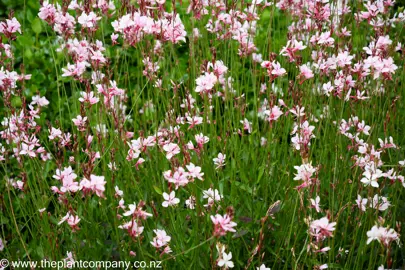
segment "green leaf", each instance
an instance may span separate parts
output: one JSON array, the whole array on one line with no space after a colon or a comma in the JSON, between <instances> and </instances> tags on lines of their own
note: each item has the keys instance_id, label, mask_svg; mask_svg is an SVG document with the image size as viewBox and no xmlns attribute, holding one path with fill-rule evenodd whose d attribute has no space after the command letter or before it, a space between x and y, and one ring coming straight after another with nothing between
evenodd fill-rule
<instances>
[{"instance_id":1,"label":"green leaf","mask_svg":"<svg viewBox=\"0 0 405 270\"><path fill-rule=\"evenodd\" d=\"M34 43L34 41L32 39L33 37L26 35L21 35L23 36L18 36L17 40L20 45L24 47L28 46L32 46Z\"/></svg>"},{"instance_id":2,"label":"green leaf","mask_svg":"<svg viewBox=\"0 0 405 270\"><path fill-rule=\"evenodd\" d=\"M161 189L154 185L153 187L157 194L158 193L160 195L162 195L162 193Z\"/></svg>"},{"instance_id":3,"label":"green leaf","mask_svg":"<svg viewBox=\"0 0 405 270\"><path fill-rule=\"evenodd\" d=\"M44 251L42 247L43 246L37 246L36 252L39 258L43 258L44 256Z\"/></svg>"},{"instance_id":4,"label":"green leaf","mask_svg":"<svg viewBox=\"0 0 405 270\"><path fill-rule=\"evenodd\" d=\"M33 20L32 25L32 29L36 34L40 34L42 32L42 28L41 21L37 18Z\"/></svg>"},{"instance_id":5,"label":"green leaf","mask_svg":"<svg viewBox=\"0 0 405 270\"><path fill-rule=\"evenodd\" d=\"M265 165L262 165L259 169L258 180L257 178L257 183L259 183L264 173Z\"/></svg>"},{"instance_id":6,"label":"green leaf","mask_svg":"<svg viewBox=\"0 0 405 270\"><path fill-rule=\"evenodd\" d=\"M0 225L5 225L9 223L9 219L3 216L4 217L0 217Z\"/></svg>"},{"instance_id":7,"label":"green leaf","mask_svg":"<svg viewBox=\"0 0 405 270\"><path fill-rule=\"evenodd\" d=\"M11 105L14 107L19 107L17 108L21 107L22 103L21 98L17 96L16 96L14 97L13 97L11 101Z\"/></svg>"},{"instance_id":8,"label":"green leaf","mask_svg":"<svg viewBox=\"0 0 405 270\"><path fill-rule=\"evenodd\" d=\"M253 191L252 188L240 182L235 182L235 186L236 186L242 190L248 192L248 193L253 195Z\"/></svg>"},{"instance_id":9,"label":"green leaf","mask_svg":"<svg viewBox=\"0 0 405 270\"><path fill-rule=\"evenodd\" d=\"M31 59L33 55L32 51L30 49L26 49L24 55L26 58Z\"/></svg>"}]
</instances>

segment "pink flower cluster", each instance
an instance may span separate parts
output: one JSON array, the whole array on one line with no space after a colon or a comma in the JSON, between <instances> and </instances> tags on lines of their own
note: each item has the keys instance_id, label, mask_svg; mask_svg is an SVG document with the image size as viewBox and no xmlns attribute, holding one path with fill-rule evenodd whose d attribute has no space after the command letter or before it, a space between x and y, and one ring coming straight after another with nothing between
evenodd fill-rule
<instances>
[{"instance_id":1,"label":"pink flower cluster","mask_svg":"<svg viewBox=\"0 0 405 270\"><path fill-rule=\"evenodd\" d=\"M148 14L142 15L138 12L132 12L134 13L126 14L117 20L112 22L113 27L115 32L122 35L124 41L133 46L145 37L145 35L153 35L159 40L164 41L168 41L175 44L181 41L185 42L186 33L185 28L180 18L179 14L169 13L164 12L163 16L156 20L154 19L152 14ZM115 41L118 37L114 35Z\"/></svg>"}]
</instances>

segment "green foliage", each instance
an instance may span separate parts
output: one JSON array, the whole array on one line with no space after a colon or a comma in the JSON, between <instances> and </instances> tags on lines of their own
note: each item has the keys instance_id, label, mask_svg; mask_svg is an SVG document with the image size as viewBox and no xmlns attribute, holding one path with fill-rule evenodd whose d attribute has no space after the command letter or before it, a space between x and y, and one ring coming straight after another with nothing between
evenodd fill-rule
<instances>
[{"instance_id":1,"label":"green foliage","mask_svg":"<svg viewBox=\"0 0 405 270\"><path fill-rule=\"evenodd\" d=\"M366 198L370 191L358 183L362 173L352 165L353 152L348 150L351 141L338 133L338 126L332 122L355 115L373 128L368 143L378 145L378 138L393 137L397 145L405 146L404 128L405 110L403 99L405 74L403 68L398 70L394 82L384 82L387 94L372 96L369 100L347 104L344 100L313 94L314 81L299 85L293 72L275 82L282 92L273 94L265 76L260 75L260 66L247 59L238 56L238 48L232 40L222 41L206 31L197 42L190 41L178 45L164 44L165 58L160 62L163 90L159 90L142 74L144 54L153 40L146 40L126 50L108 47L106 54L111 60L113 76L121 88L126 89L129 97L127 112L133 118L126 122L125 129L135 133L135 137L153 135L161 125L168 127L170 123L166 113L170 108L181 114L180 102L190 92L199 104L209 107L208 101L194 93L196 79L204 61L213 59L215 48L216 58L224 61L234 81L235 97L213 98L213 112L206 115L215 126L206 122L191 132L182 127L185 143L194 139L194 135L202 133L211 139L201 155L193 155L190 161L202 167L204 181L197 181L176 192L182 203L191 195L197 196L196 211L192 212L181 205L176 208L161 208L162 194L168 190L163 172L170 169L171 163L156 149L151 149L139 171L126 160L128 145L113 132L114 120L112 116L100 112L96 105L87 112L93 133L97 124L107 124L108 135L93 140L101 156L95 172L107 178L105 199L72 195L66 203L74 207L81 219L79 231L72 233L66 224L57 225L67 210L50 188L57 182L52 177L58 167L55 162L24 159L24 167L27 184L23 193L6 186L6 178L21 178L19 165L12 163L2 163L0 231L1 238L7 241L5 250L0 254L11 260L43 259L62 260L70 250L81 260L133 260L128 251L137 252L136 260L163 260L163 269L209 269L217 257L215 247L216 239L211 239L213 227L210 217L217 212L223 214L228 206L234 206L238 232L219 239L232 252L236 270L243 268L260 242L260 231L264 232L263 258L255 255L250 268L254 269L264 263L273 269L309 269L327 262L331 269L373 269L386 262L386 255L377 242L366 246L367 232L381 216L392 229L405 221L405 205L403 189L399 183L378 192L388 195L393 206L390 212L379 213L371 209L363 213L353 206L358 194ZM72 119L81 113L78 94L86 88L77 82L61 76L61 71L69 61L63 54L55 51L59 46L51 27L37 17L39 5L37 1L3 1L0 6L0 17L6 18L10 9L23 25L23 31L14 44L15 68L24 67L24 73L33 75L23 88L24 96L29 102L34 94L44 96L51 102L43 111L37 122L43 129L39 136L48 151L64 160L63 166L67 166L69 156L76 154L75 159L82 162L88 161L84 152L59 151L47 140L49 126L56 126L75 135L75 142L83 150L87 139L73 127ZM291 146L292 118L286 117L270 126L257 117L259 89L261 83L266 83L269 88L263 96L274 101L281 97L292 105L299 100L309 114L317 118L315 137L311 144L310 159L314 165L319 165L320 190L297 192L294 179L295 166L302 164L302 159ZM272 6L262 14L255 42L263 55L263 59L269 59L271 51L278 53L287 41L287 30L291 18ZM157 209L158 215L145 221L143 239L131 239L119 226L115 184L123 191L126 204L142 201L147 202L147 212ZM325 255L306 252L309 242L308 225L303 218L318 219L328 214L337 222L335 236L327 243L331 250ZM162 259L150 244L155 228L164 228L172 238L171 246L175 260L167 256ZM219 190L224 199L217 208L205 213L202 191L212 187ZM352 24L352 46L360 49L368 45L371 30ZM396 269L404 266L404 249L392 244L390 256ZM111 25L104 20L95 36L109 44L112 31ZM392 166L405 157L403 151L390 150L381 158ZM322 208L329 211L320 214L309 208L309 199L320 195ZM228 156L223 170L216 170L212 161L220 151ZM261 221L269 208L276 200L281 202L277 212L262 225ZM184 20L188 34L195 27L203 29L207 21ZM249 135L239 131L244 117L253 121L253 132ZM280 57L281 66L294 71L294 64ZM24 105L20 97L13 97L12 106L19 109ZM115 172L108 169L108 163L116 161L119 170ZM401 29L393 29L397 35L398 41L405 42ZM330 113L321 118L323 110L328 104ZM310 50L302 54L304 60L310 60ZM186 4L178 7L181 15L185 14ZM259 143L263 136L268 142L264 147ZM154 104L153 108L144 107L150 101ZM2 106L0 118L7 114ZM181 85L174 92L173 84ZM37 210L47 208L43 214ZM348 250L347 254L338 250Z\"/></svg>"}]
</instances>

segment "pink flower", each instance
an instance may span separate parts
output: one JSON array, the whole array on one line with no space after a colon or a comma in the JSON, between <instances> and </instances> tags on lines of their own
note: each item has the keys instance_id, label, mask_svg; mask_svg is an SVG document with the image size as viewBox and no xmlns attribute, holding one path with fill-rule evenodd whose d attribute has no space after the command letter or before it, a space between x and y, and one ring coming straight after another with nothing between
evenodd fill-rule
<instances>
[{"instance_id":1,"label":"pink flower","mask_svg":"<svg viewBox=\"0 0 405 270\"><path fill-rule=\"evenodd\" d=\"M315 168L310 164L306 163L308 164L303 164L299 166L295 166L293 167L297 170L297 174L295 176L294 180L302 180L305 182L310 182L312 175L316 172L316 168Z\"/></svg>"},{"instance_id":2,"label":"pink flower","mask_svg":"<svg viewBox=\"0 0 405 270\"><path fill-rule=\"evenodd\" d=\"M196 134L195 137L197 143L199 148L202 148L204 144L208 143L209 141L209 137L205 136L201 133L200 134Z\"/></svg>"},{"instance_id":3,"label":"pink flower","mask_svg":"<svg viewBox=\"0 0 405 270\"><path fill-rule=\"evenodd\" d=\"M201 173L201 167L197 166L196 166L192 163L188 164L190 165L186 165L187 170L189 171L188 174L190 177L194 178L198 178L199 180L203 180L202 176L203 178L204 173Z\"/></svg>"},{"instance_id":4,"label":"pink flower","mask_svg":"<svg viewBox=\"0 0 405 270\"><path fill-rule=\"evenodd\" d=\"M266 60L267 61L262 61L261 66L262 67L267 69L271 69L271 62Z\"/></svg>"},{"instance_id":5,"label":"pink flower","mask_svg":"<svg viewBox=\"0 0 405 270\"><path fill-rule=\"evenodd\" d=\"M50 131L50 135L47 137L51 140L53 140L57 138L62 138L62 131L59 129L54 128L52 127Z\"/></svg>"},{"instance_id":6,"label":"pink flower","mask_svg":"<svg viewBox=\"0 0 405 270\"><path fill-rule=\"evenodd\" d=\"M31 105L35 105L36 103L39 107L43 107L49 105L49 101L44 97L41 97L38 95L34 96L33 95Z\"/></svg>"},{"instance_id":7,"label":"pink flower","mask_svg":"<svg viewBox=\"0 0 405 270\"><path fill-rule=\"evenodd\" d=\"M295 115L295 116L299 118L303 116L305 116L305 107L301 107L298 105L289 110L289 112L290 112Z\"/></svg>"},{"instance_id":8,"label":"pink flower","mask_svg":"<svg viewBox=\"0 0 405 270\"><path fill-rule=\"evenodd\" d=\"M127 216L133 216L134 219L139 219L144 220L148 217L150 217L153 215L149 213L148 213L142 209L145 204L142 201L137 204L139 205L133 204L129 204L128 206L129 210L122 215Z\"/></svg>"},{"instance_id":9,"label":"pink flower","mask_svg":"<svg viewBox=\"0 0 405 270\"><path fill-rule=\"evenodd\" d=\"M188 175L189 174L185 172L184 168L180 167L172 174L172 171L170 170L163 173L164 178L170 183L174 183L175 185L176 191L180 186L184 186L188 184L189 182Z\"/></svg>"},{"instance_id":10,"label":"pink flower","mask_svg":"<svg viewBox=\"0 0 405 270\"><path fill-rule=\"evenodd\" d=\"M389 139L385 138L384 142L383 140L379 138L378 140L380 144L381 148L385 149L392 148L398 148L394 142L393 143L393 139L390 135Z\"/></svg>"},{"instance_id":11,"label":"pink flower","mask_svg":"<svg viewBox=\"0 0 405 270\"><path fill-rule=\"evenodd\" d=\"M246 119L239 121L243 124L244 130L245 130L249 133L253 132L252 131L252 129L251 122L247 121L249 120L245 118Z\"/></svg>"},{"instance_id":12,"label":"pink flower","mask_svg":"<svg viewBox=\"0 0 405 270\"><path fill-rule=\"evenodd\" d=\"M326 31L326 32L321 33L318 38L317 41L317 44L321 45L325 45L330 47L333 46L334 42L334 40L331 36L331 32L330 31ZM311 41L312 43L312 39L311 37ZM314 40L315 41L316 43L316 40Z\"/></svg>"},{"instance_id":13,"label":"pink flower","mask_svg":"<svg viewBox=\"0 0 405 270\"><path fill-rule=\"evenodd\" d=\"M186 42L185 38L187 34L185 30L185 27L180 18L179 14L174 15L174 13L170 14L167 14L167 19L165 18L161 20L157 23L157 25L161 25L161 28L159 26L159 32L162 28L163 30L163 36L164 40L169 41L175 44L181 41Z\"/></svg>"},{"instance_id":14,"label":"pink flower","mask_svg":"<svg viewBox=\"0 0 405 270\"><path fill-rule=\"evenodd\" d=\"M97 15L93 12L89 12L91 13L87 14L84 12L79 16L78 21L78 23L82 25L83 27L88 28L92 28L96 26L97 21L101 19L101 17L97 17Z\"/></svg>"},{"instance_id":15,"label":"pink flower","mask_svg":"<svg viewBox=\"0 0 405 270\"><path fill-rule=\"evenodd\" d=\"M371 199L370 197L370 204L369 206L380 211L384 211L388 209L391 205L387 198L382 196L378 196L378 194L377 194Z\"/></svg>"},{"instance_id":16,"label":"pink flower","mask_svg":"<svg viewBox=\"0 0 405 270\"><path fill-rule=\"evenodd\" d=\"M331 83L332 82L328 82L328 83L323 84L322 88L322 92L327 96L329 97L331 92L335 89L334 88Z\"/></svg>"},{"instance_id":17,"label":"pink flower","mask_svg":"<svg viewBox=\"0 0 405 270\"><path fill-rule=\"evenodd\" d=\"M167 254L172 253L172 251L170 247L171 246L165 246L162 252L161 253L161 257L163 254Z\"/></svg>"},{"instance_id":18,"label":"pink flower","mask_svg":"<svg viewBox=\"0 0 405 270\"><path fill-rule=\"evenodd\" d=\"M111 33L111 38L113 45L118 44L117 39L118 41L119 35L120 34L113 33L112 35Z\"/></svg>"},{"instance_id":19,"label":"pink flower","mask_svg":"<svg viewBox=\"0 0 405 270\"><path fill-rule=\"evenodd\" d=\"M317 241L322 240L328 237L332 237L333 236L333 232L335 229L336 222L329 223L329 221L327 217L320 218L322 219L312 221L310 225L310 234L318 239L317 240Z\"/></svg>"},{"instance_id":20,"label":"pink flower","mask_svg":"<svg viewBox=\"0 0 405 270\"><path fill-rule=\"evenodd\" d=\"M61 221L57 224L60 225L66 221L70 216L70 212L69 212L60 220Z\"/></svg>"},{"instance_id":21,"label":"pink flower","mask_svg":"<svg viewBox=\"0 0 405 270\"><path fill-rule=\"evenodd\" d=\"M193 28L193 33L192 31L193 35L193 38L196 39L200 38L201 36L200 32L198 28Z\"/></svg>"},{"instance_id":22,"label":"pink flower","mask_svg":"<svg viewBox=\"0 0 405 270\"><path fill-rule=\"evenodd\" d=\"M264 62L263 61L262 56L262 54L258 54L254 53L253 52L252 57L253 62L260 63Z\"/></svg>"},{"instance_id":23,"label":"pink flower","mask_svg":"<svg viewBox=\"0 0 405 270\"><path fill-rule=\"evenodd\" d=\"M93 63L96 63L96 65L102 64L106 63L107 59L104 56L101 51L97 50L96 51L92 50L92 53L91 60L93 60Z\"/></svg>"},{"instance_id":24,"label":"pink flower","mask_svg":"<svg viewBox=\"0 0 405 270\"><path fill-rule=\"evenodd\" d=\"M224 65L222 60L217 60L216 62L215 60L214 66L210 61L207 66L209 69L210 67L213 68L214 72L215 75L219 77L225 74L228 70L228 68Z\"/></svg>"},{"instance_id":25,"label":"pink flower","mask_svg":"<svg viewBox=\"0 0 405 270\"><path fill-rule=\"evenodd\" d=\"M146 159L140 158L139 158L136 163L135 166L137 170L139 170L139 166L146 161L144 160Z\"/></svg>"},{"instance_id":26,"label":"pink flower","mask_svg":"<svg viewBox=\"0 0 405 270\"><path fill-rule=\"evenodd\" d=\"M81 219L77 216L70 215L67 221L67 222L72 229L74 231L80 229L77 226L77 225L80 221Z\"/></svg>"},{"instance_id":27,"label":"pink flower","mask_svg":"<svg viewBox=\"0 0 405 270\"><path fill-rule=\"evenodd\" d=\"M24 189L24 185L25 183L20 180L15 181L14 179L8 179L7 183L13 186L14 188L19 189L23 191Z\"/></svg>"},{"instance_id":28,"label":"pink flower","mask_svg":"<svg viewBox=\"0 0 405 270\"><path fill-rule=\"evenodd\" d=\"M53 174L53 178L58 180L62 181L66 178L70 178L75 179L77 178L77 176L74 172L71 166L66 168L65 167L63 171L56 169L56 172L54 176Z\"/></svg>"},{"instance_id":29,"label":"pink flower","mask_svg":"<svg viewBox=\"0 0 405 270\"><path fill-rule=\"evenodd\" d=\"M285 69L281 67L280 63L278 62L273 61L271 64L272 65L272 69L271 74L277 77L285 75L287 73Z\"/></svg>"},{"instance_id":30,"label":"pink flower","mask_svg":"<svg viewBox=\"0 0 405 270\"><path fill-rule=\"evenodd\" d=\"M261 64L261 66L267 69L267 74L270 76L271 80L272 80L278 77L282 76L286 74L286 70L285 69L281 67L280 63L275 61L272 62L268 61L263 61Z\"/></svg>"},{"instance_id":31,"label":"pink flower","mask_svg":"<svg viewBox=\"0 0 405 270\"><path fill-rule=\"evenodd\" d=\"M136 257L136 252L132 251L130 251L129 254L130 256L135 257Z\"/></svg>"},{"instance_id":32,"label":"pink flower","mask_svg":"<svg viewBox=\"0 0 405 270\"><path fill-rule=\"evenodd\" d=\"M7 37L11 37L12 34L16 32L19 32L21 35L21 26L17 19L14 16L11 20L7 19L6 18L6 22L0 22L0 33L4 33Z\"/></svg>"},{"instance_id":33,"label":"pink flower","mask_svg":"<svg viewBox=\"0 0 405 270\"><path fill-rule=\"evenodd\" d=\"M288 41L285 47L284 46L280 52L280 54L284 56L288 56L290 62L294 62L295 60L296 55L295 55L297 51L303 50L307 47L306 46L302 44L304 43L301 41L294 40L292 44L291 40L288 40Z\"/></svg>"},{"instance_id":34,"label":"pink flower","mask_svg":"<svg viewBox=\"0 0 405 270\"><path fill-rule=\"evenodd\" d=\"M199 93L202 92L208 92L213 89L218 80L214 73L211 73L205 72L205 74L197 78L196 81L197 86L195 91Z\"/></svg>"},{"instance_id":35,"label":"pink flower","mask_svg":"<svg viewBox=\"0 0 405 270\"><path fill-rule=\"evenodd\" d=\"M67 68L62 68L63 73L62 76L63 77L71 77L69 76L75 77L79 77L86 71L86 67L90 66L90 64L88 62L84 61L79 61L74 64L69 64L68 63Z\"/></svg>"},{"instance_id":36,"label":"pink flower","mask_svg":"<svg viewBox=\"0 0 405 270\"><path fill-rule=\"evenodd\" d=\"M91 181L91 185L93 190L96 194L97 196L101 197L105 196L103 194L105 190L105 186L106 182L104 176L97 176L92 174L90 177Z\"/></svg>"},{"instance_id":37,"label":"pink flower","mask_svg":"<svg viewBox=\"0 0 405 270\"><path fill-rule=\"evenodd\" d=\"M76 192L81 189L77 181L76 183L75 180L77 177L72 168L72 167L69 166L62 171L58 169L56 171L55 175L53 175L53 178L61 181L62 182L62 186L59 191L58 187L52 186L51 189L55 192L60 194L64 194L67 192L72 192L72 193Z\"/></svg>"},{"instance_id":38,"label":"pink flower","mask_svg":"<svg viewBox=\"0 0 405 270\"><path fill-rule=\"evenodd\" d=\"M73 232L79 230L78 226L77 226L81 219L77 216L72 215L69 211L61 220L58 224L59 225L60 225L66 221L68 221L67 222L71 228Z\"/></svg>"},{"instance_id":39,"label":"pink flower","mask_svg":"<svg viewBox=\"0 0 405 270\"><path fill-rule=\"evenodd\" d=\"M226 162L225 164L226 155L221 153L219 153L217 157L213 159L215 166L216 164L216 169L218 169L224 166L225 166Z\"/></svg>"},{"instance_id":40,"label":"pink flower","mask_svg":"<svg viewBox=\"0 0 405 270\"><path fill-rule=\"evenodd\" d=\"M156 235L153 239L152 243L151 241L150 243L156 248L161 248L167 245L171 241L171 237L167 235L166 231L165 230L161 230L158 229L154 230L153 230Z\"/></svg>"},{"instance_id":41,"label":"pink flower","mask_svg":"<svg viewBox=\"0 0 405 270\"><path fill-rule=\"evenodd\" d=\"M39 18L46 21L50 23L53 23L55 17L56 11L56 9L54 5L48 3L50 2L46 0L43 2L38 14Z\"/></svg>"},{"instance_id":42,"label":"pink flower","mask_svg":"<svg viewBox=\"0 0 405 270\"><path fill-rule=\"evenodd\" d=\"M297 123L295 124L293 129L292 134L296 134L295 135L291 140L295 149L298 150L309 148L307 147L310 146L310 140L315 137L312 131L316 128L314 126L310 126L307 120L299 125Z\"/></svg>"},{"instance_id":43,"label":"pink flower","mask_svg":"<svg viewBox=\"0 0 405 270\"><path fill-rule=\"evenodd\" d=\"M28 145L26 143L22 143L22 150L20 151L20 155L27 155L31 157L36 157L36 152L34 150L35 145L32 144Z\"/></svg>"},{"instance_id":44,"label":"pink flower","mask_svg":"<svg viewBox=\"0 0 405 270\"><path fill-rule=\"evenodd\" d=\"M299 66L300 72L300 76L306 79L310 79L310 78L314 77L314 75L312 71L307 64L306 64Z\"/></svg>"},{"instance_id":45,"label":"pink flower","mask_svg":"<svg viewBox=\"0 0 405 270\"><path fill-rule=\"evenodd\" d=\"M256 267L256 270L272 270L264 265L266 264L263 264L259 267Z\"/></svg>"},{"instance_id":46,"label":"pink flower","mask_svg":"<svg viewBox=\"0 0 405 270\"><path fill-rule=\"evenodd\" d=\"M106 14L108 11L109 10L115 10L115 8L114 1L110 0L109 1L105 0L97 0L95 4L93 4L94 9L95 8L98 8L102 10L102 12Z\"/></svg>"},{"instance_id":47,"label":"pink flower","mask_svg":"<svg viewBox=\"0 0 405 270\"><path fill-rule=\"evenodd\" d=\"M98 98L94 96L94 92L90 91L89 93L83 92L81 92L81 97L79 99L80 102L86 102L92 105L93 105L99 102L99 98Z\"/></svg>"},{"instance_id":48,"label":"pink flower","mask_svg":"<svg viewBox=\"0 0 405 270\"><path fill-rule=\"evenodd\" d=\"M351 65L351 60L355 57L351 55L350 56L348 51L344 51L342 54L342 52L338 54L337 59L337 63L339 67L343 67L347 65Z\"/></svg>"},{"instance_id":49,"label":"pink flower","mask_svg":"<svg viewBox=\"0 0 405 270\"><path fill-rule=\"evenodd\" d=\"M269 110L265 110L264 113L266 116L266 120L270 122L275 121L282 115L283 115L283 113L278 106L274 106Z\"/></svg>"},{"instance_id":50,"label":"pink flower","mask_svg":"<svg viewBox=\"0 0 405 270\"><path fill-rule=\"evenodd\" d=\"M231 220L231 218L226 214L223 216L216 214L215 216L211 216L211 219L214 224L214 235L217 236L222 236L226 234L226 232L236 232L236 230L232 227L235 227L237 224Z\"/></svg>"},{"instance_id":51,"label":"pink flower","mask_svg":"<svg viewBox=\"0 0 405 270\"><path fill-rule=\"evenodd\" d=\"M80 10L84 7L82 7L77 3L77 0L72 0L69 5L68 8L68 9L73 10L78 9L76 10Z\"/></svg>"},{"instance_id":52,"label":"pink flower","mask_svg":"<svg viewBox=\"0 0 405 270\"><path fill-rule=\"evenodd\" d=\"M395 74L395 70L398 68L394 63L392 57L387 58L389 59L383 59L383 67L381 71L382 73Z\"/></svg>"},{"instance_id":53,"label":"pink flower","mask_svg":"<svg viewBox=\"0 0 405 270\"><path fill-rule=\"evenodd\" d=\"M199 125L203 123L203 119L202 117L194 116L193 117L187 116L187 123L190 124L189 129L193 128L194 126Z\"/></svg>"},{"instance_id":54,"label":"pink flower","mask_svg":"<svg viewBox=\"0 0 405 270\"><path fill-rule=\"evenodd\" d=\"M169 160L175 155L180 153L180 148L177 144L173 143L170 143L163 146L163 150L166 151L166 158Z\"/></svg>"},{"instance_id":55,"label":"pink flower","mask_svg":"<svg viewBox=\"0 0 405 270\"><path fill-rule=\"evenodd\" d=\"M121 229L126 229L131 237L138 237L143 233L144 229L145 228L133 220L132 220L124 224L117 227Z\"/></svg>"},{"instance_id":56,"label":"pink flower","mask_svg":"<svg viewBox=\"0 0 405 270\"><path fill-rule=\"evenodd\" d=\"M76 116L78 117L72 119L73 122L76 127L77 125L78 130L80 131L84 131L86 126L84 125L86 125L87 117L83 117L80 115Z\"/></svg>"},{"instance_id":57,"label":"pink flower","mask_svg":"<svg viewBox=\"0 0 405 270\"><path fill-rule=\"evenodd\" d=\"M65 258L63 258L64 263L66 263L66 267L69 268L73 268L73 266L75 262L75 260L74 260L72 252L67 252L67 257Z\"/></svg>"},{"instance_id":58,"label":"pink flower","mask_svg":"<svg viewBox=\"0 0 405 270\"><path fill-rule=\"evenodd\" d=\"M80 183L80 187L86 192L87 191L91 191L95 192L97 196L102 197L104 197L105 186L106 182L104 176L98 176L91 174L90 178L90 182L88 179L84 178L83 179Z\"/></svg>"},{"instance_id":59,"label":"pink flower","mask_svg":"<svg viewBox=\"0 0 405 270\"><path fill-rule=\"evenodd\" d=\"M124 194L122 190L120 190L118 186L115 186L115 197L123 197L123 193Z\"/></svg>"}]
</instances>

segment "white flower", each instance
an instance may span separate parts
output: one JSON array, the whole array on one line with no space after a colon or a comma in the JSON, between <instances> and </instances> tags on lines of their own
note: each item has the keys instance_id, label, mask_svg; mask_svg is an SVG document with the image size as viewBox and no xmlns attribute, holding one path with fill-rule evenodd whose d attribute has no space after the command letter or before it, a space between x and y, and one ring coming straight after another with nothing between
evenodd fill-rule
<instances>
[{"instance_id":1,"label":"white flower","mask_svg":"<svg viewBox=\"0 0 405 270\"><path fill-rule=\"evenodd\" d=\"M266 267L265 264L263 264L259 267L256 267L257 270L271 270L271 268Z\"/></svg>"},{"instance_id":2,"label":"white flower","mask_svg":"<svg viewBox=\"0 0 405 270\"><path fill-rule=\"evenodd\" d=\"M378 226L373 226L371 230L367 232L367 236L368 238L367 243L368 245L371 241L376 240L380 241L379 239L381 235L380 228L376 227Z\"/></svg>"},{"instance_id":3,"label":"white flower","mask_svg":"<svg viewBox=\"0 0 405 270\"><path fill-rule=\"evenodd\" d=\"M5 241L3 241L0 237L0 251L3 251L5 246L4 243L5 245Z\"/></svg>"},{"instance_id":4,"label":"white flower","mask_svg":"<svg viewBox=\"0 0 405 270\"><path fill-rule=\"evenodd\" d=\"M361 211L365 212L366 210L366 208L368 200L367 198L363 198L359 195L358 194L357 199L356 201L357 205Z\"/></svg>"},{"instance_id":5,"label":"white flower","mask_svg":"<svg viewBox=\"0 0 405 270\"><path fill-rule=\"evenodd\" d=\"M311 203L311 205L318 213L321 212L320 205L319 207L320 202L320 198L318 195L315 199L314 201L314 199L310 199Z\"/></svg>"},{"instance_id":6,"label":"white flower","mask_svg":"<svg viewBox=\"0 0 405 270\"><path fill-rule=\"evenodd\" d=\"M297 173L294 178L294 180L302 180L306 182L310 181L311 178L313 174L314 173L316 172L316 168L315 168L310 164L306 163L308 164L303 164L299 166L294 166L294 167L297 171Z\"/></svg>"},{"instance_id":7,"label":"white flower","mask_svg":"<svg viewBox=\"0 0 405 270\"><path fill-rule=\"evenodd\" d=\"M164 193L163 192L163 196L165 200L162 204L163 207L173 206L178 204L180 201L179 199L175 197L175 193L173 190L170 194Z\"/></svg>"},{"instance_id":8,"label":"white flower","mask_svg":"<svg viewBox=\"0 0 405 270\"><path fill-rule=\"evenodd\" d=\"M207 189L209 190L204 190L203 193L203 198L208 199L208 204L204 205L204 207L212 206L213 205L215 201L221 201L221 200L223 197L216 188L214 191L212 188Z\"/></svg>"},{"instance_id":9,"label":"white flower","mask_svg":"<svg viewBox=\"0 0 405 270\"><path fill-rule=\"evenodd\" d=\"M226 268L232 268L234 267L234 263L231 261L232 257L232 253L230 251L227 255L224 251L222 254L222 260L221 258L218 262L218 266Z\"/></svg>"},{"instance_id":10,"label":"white flower","mask_svg":"<svg viewBox=\"0 0 405 270\"><path fill-rule=\"evenodd\" d=\"M366 170L363 174L363 179L362 177L361 182L365 184L365 186L369 186L370 185L373 187L379 187L378 181L376 180L382 176L382 171L378 169L377 169L374 171L373 172L371 168L366 168Z\"/></svg>"},{"instance_id":11,"label":"white flower","mask_svg":"<svg viewBox=\"0 0 405 270\"><path fill-rule=\"evenodd\" d=\"M381 227L379 227L375 225L367 233L368 240L367 241L367 245L374 240L376 240L381 243L385 246L387 247L393 240L397 241L399 240L399 236L395 230L387 228Z\"/></svg>"},{"instance_id":12,"label":"white flower","mask_svg":"<svg viewBox=\"0 0 405 270\"><path fill-rule=\"evenodd\" d=\"M186 206L190 209L195 209L195 205L196 199L194 196L190 196L186 201Z\"/></svg>"},{"instance_id":13,"label":"white flower","mask_svg":"<svg viewBox=\"0 0 405 270\"><path fill-rule=\"evenodd\" d=\"M122 197L124 193L122 192L124 191L120 190L118 186L115 186L115 193L116 191L115 195L121 197Z\"/></svg>"}]
</instances>

